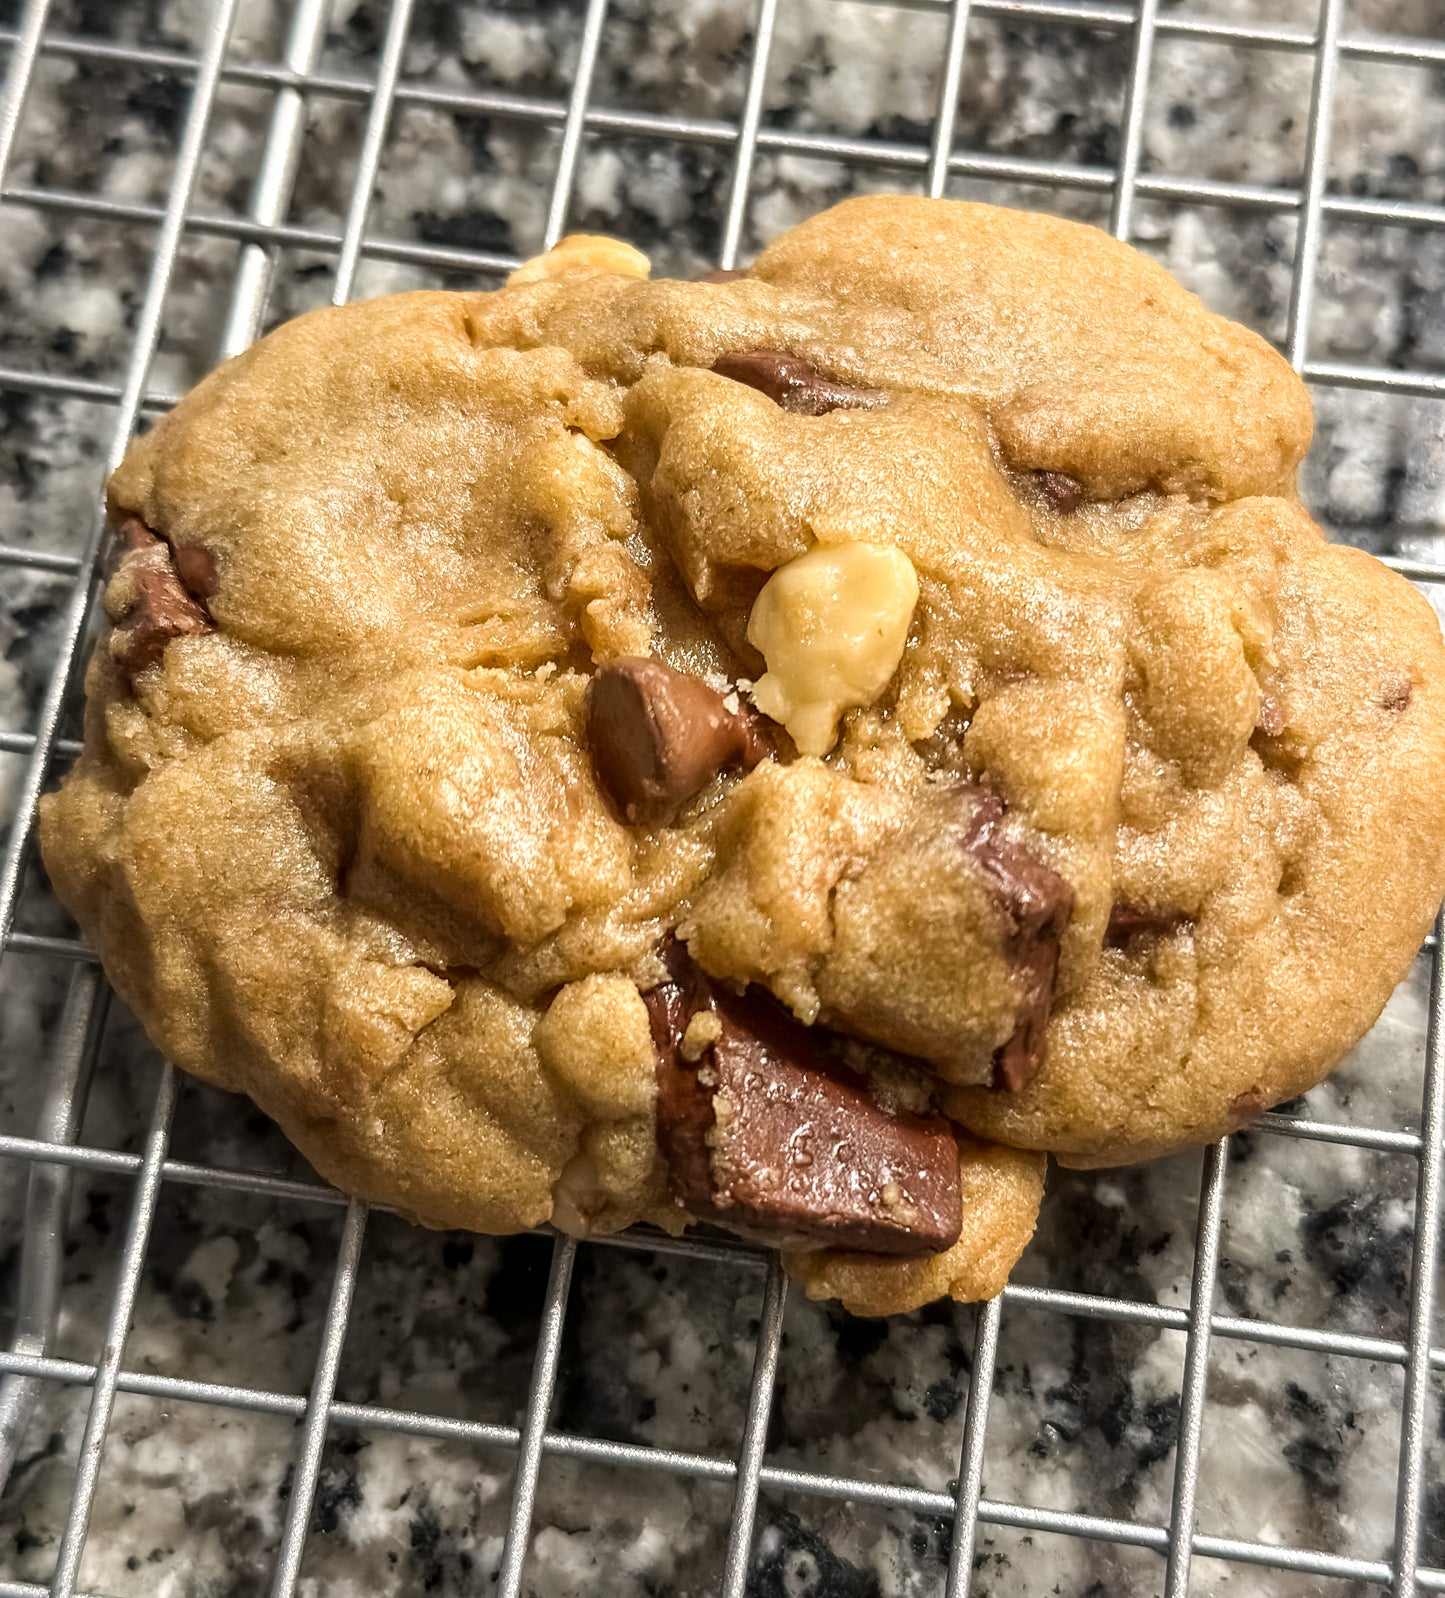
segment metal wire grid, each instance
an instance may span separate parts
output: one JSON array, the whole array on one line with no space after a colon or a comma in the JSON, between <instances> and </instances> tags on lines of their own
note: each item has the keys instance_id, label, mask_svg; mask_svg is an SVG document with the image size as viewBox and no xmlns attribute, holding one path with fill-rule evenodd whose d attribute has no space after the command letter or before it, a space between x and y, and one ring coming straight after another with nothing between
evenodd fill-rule
<instances>
[{"instance_id":1,"label":"metal wire grid","mask_svg":"<svg viewBox=\"0 0 1445 1598\"><path fill-rule=\"evenodd\" d=\"M1418 1167L1408 1332L1402 1341L1290 1326L1214 1312L1228 1141L1204 1157L1189 1309L1017 1284L979 1310L955 1494L800 1471L766 1463L767 1427L776 1378L786 1284L775 1257L720 1242L627 1236L587 1243L755 1265L763 1275L762 1307L743 1433L735 1459L618 1442L548 1428L577 1243L556 1236L524 1417L520 1429L333 1399L366 1225L366 1207L321 1184L179 1161L167 1155L177 1077L163 1065L141 1154L79 1146L76 1141L108 996L91 951L74 940L18 932L13 925L42 785L75 746L59 734L92 604L103 525L99 512L79 558L0 545L0 562L73 577L57 659L34 733L3 735L0 750L29 757L0 878L0 932L5 957L48 956L73 961L71 983L36 1136L0 1136L0 1155L30 1163L21 1309L13 1348L0 1354L0 1483L40 1381L92 1388L72 1498L50 1585L0 1579L0 1598L73 1595L112 1408L118 1391L293 1417L303 1422L272 1591L279 1598L294 1592L329 1428L361 1427L517 1450L517 1472L496 1591L517 1598L522 1590L538 1474L546 1454L735 1484L720 1593L744 1594L759 1491L810 1494L946 1517L953 1527L947 1598L968 1593L979 1523L1134 1545L1165 1555L1167 1598L1184 1598L1194 1556L1376 1584L1398 1595L1445 1590L1445 1570L1419 1566L1431 1372L1445 1371L1445 1348L1430 1347L1445 1153L1445 985L1439 926L1426 945L1432 965L1420 1133L1264 1115L1265 1132L1412 1156ZM0 117L0 201L156 227L155 251L124 378L120 385L0 367L0 388L112 403L117 410L106 470L118 462L142 412L175 400L146 386L178 250L187 232L241 241L221 353L238 351L258 333L278 250L289 245L335 255L333 302L348 299L362 257L484 272L510 270L513 257L376 237L367 232L368 209L394 106L410 103L561 127L545 243L563 234L583 132L641 134L732 148L734 161L718 264L735 265L758 151L784 151L892 170L939 196L952 175L1108 191L1113 231L1127 238L1136 199L1151 198L1298 214L1285 350L1295 368L1314 383L1443 398L1445 376L1310 359L1308 327L1325 219L1445 228L1445 207L1329 194L1326 185L1336 67L1342 57L1445 66L1445 41L1342 34L1342 0L1321 0L1317 30L1234 24L1158 10L1158 0L908 0L948 14L937 105L928 146L764 127L763 94L779 0L759 0L742 109L737 124L593 106L590 93L609 0L587 0L572 88L565 103L401 81L400 72L414 0L392 0L374 82L318 72L326 0L294 0L282 62L261 65L227 61L227 41L240 0L216 0L199 57L48 32L51 0L27 0L18 28L0 31L10 57ZM1196 1533L1195 1506L1211 1337L1229 1338L1404 1367L1393 1558L1383 1561ZM1068 1315L1184 1331L1187 1343L1169 1523L1149 1524L983 1498L984 1444L1003 1301ZM346 1207L341 1240L313 1381L306 1396L127 1371L123 1353L161 1183L175 1182ZM994 15L1132 32L1134 49L1115 168L1017 159L951 148L971 15ZM1297 191L1141 173L1143 118L1153 45L1164 36L1314 55L1304 183ZM29 86L41 54L158 68L194 82L164 206L3 184ZM50 1357L69 1176L75 1168L134 1177L134 1197L102 1353L95 1365ZM360 158L340 234L283 222L300 154L308 94L360 100L367 108ZM219 84L261 85L275 96L249 216L202 214L189 204ZM1417 581L1445 582L1445 565L1394 558L1388 563Z\"/></svg>"}]
</instances>

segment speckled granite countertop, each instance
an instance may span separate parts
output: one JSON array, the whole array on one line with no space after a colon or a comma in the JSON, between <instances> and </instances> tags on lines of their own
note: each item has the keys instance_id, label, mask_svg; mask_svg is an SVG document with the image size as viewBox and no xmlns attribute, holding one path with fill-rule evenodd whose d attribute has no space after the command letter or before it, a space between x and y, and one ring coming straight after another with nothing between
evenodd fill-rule
<instances>
[{"instance_id":1,"label":"speckled granite countertop","mask_svg":"<svg viewBox=\"0 0 1445 1598\"><path fill-rule=\"evenodd\" d=\"M1199 1489L1199 1530L1378 1559L1391 1545L1403 1372L1397 1366L1214 1339ZM1183 1333L1014 1303L1005 1306L984 1470L988 1498L1167 1523L1184 1351ZM246 1595L268 1591L299 1433L291 1417L120 1395L110 1432L80 1585L114 1595ZM561 1429L730 1457L738 1449L762 1285L758 1270L584 1247L573 1287L554 1422ZM311 1379L342 1211L165 1184L125 1367L300 1395ZM1223 1312L1398 1340L1407 1326L1414 1159L1260 1133L1233 1140L1217 1302ZM515 1424L525 1396L549 1245L425 1233L373 1216L337 1389L342 1399ZM946 1490L956 1470L973 1337L973 1312L944 1305L888 1324L855 1320L791 1297L768 1457L802 1468ZM337 1426L328 1443L300 1590L325 1595L490 1592L511 1497L510 1452ZM716 1590L730 1502L727 1486L546 1458L526 1586L539 1595L699 1595ZM558 138L555 125L402 101L393 119L370 221L373 236L526 255L540 239ZM16 203L0 210L0 366L116 381L145 279L153 228ZM781 0L764 125L926 145L944 37L944 13L838 0ZM1103 168L1115 160L1129 36L986 15L971 23L956 147ZM1144 146L1145 170L1294 189L1303 162L1311 58L1163 36L1157 43ZM187 93L165 69L54 52L42 56L9 183L162 204ZM1040 1234L1017 1280L1171 1306L1187 1306L1200 1164L1197 1156L1116 1173L1053 1174ZM1439 560L1445 523L1445 402L1320 388L1319 433L1305 476L1306 498L1344 537ZM1316 358L1440 370L1445 363L1445 234L1336 223L1325 234L1310 350ZM750 1591L760 1598L941 1594L950 1541L947 1524L897 1511L763 1495ZM613 0L602 40L593 104L735 122L745 86L753 6L740 0ZM731 177L731 152L692 140L605 134L583 140L570 224L629 237L674 272L712 264ZM107 406L0 386L0 541L73 553L87 532L112 419ZM403 80L565 101L582 11L580 3L418 4ZM1445 201L1445 80L1440 71L1349 59L1340 71L1331 180L1342 193ZM1216 307L1280 339L1288 303L1293 216L1140 201L1135 237ZM0 1579L48 1581L70 1492L88 1389L47 1385L0 1509ZM973 1591L1002 1597L1160 1592L1163 1561L1146 1549L982 1526ZM1423 959L1364 1046L1300 1112L1394 1130L1418 1126L1426 976ZM126 1176L77 1175L57 1356L92 1363L99 1354L131 1192ZM69 972L64 962L11 956L0 969L0 1131L29 1134ZM179 391L212 363L238 246L212 233L184 241L152 382ZM0 582L0 730L31 726L54 645L61 579L5 566ZM743 252L847 192L913 182L917 173L764 149L757 160ZM274 1130L243 1102L185 1085L171 1147L175 1158L306 1174ZM155 1089L157 1063L126 1017L111 1015L83 1137L99 1147L138 1148ZM271 103L262 85L241 78L222 86L194 206L244 213ZM305 227L340 227L364 113L356 99L315 99L290 219ZM195 52L205 21L201 0L58 0L52 30ZM384 4L334 0L324 72L374 74ZM1239 1565L1196 1561L1196 1592L1313 1597L1367 1589ZM957 180L951 191L1106 221L1108 191ZM25 1167L0 1160L0 1338L15 1302ZM275 277L273 320L328 298L333 257L286 250ZM1445 1398L1436 1376L1424 1563L1445 1566ZM231 60L277 60L287 8L276 0L242 0ZM1356 0L1347 27L1441 35L1437 0ZM1200 15L1313 27L1313 0L1199 0ZM356 293L484 279L368 259ZM36 882L21 924L45 932L65 925Z\"/></svg>"}]
</instances>

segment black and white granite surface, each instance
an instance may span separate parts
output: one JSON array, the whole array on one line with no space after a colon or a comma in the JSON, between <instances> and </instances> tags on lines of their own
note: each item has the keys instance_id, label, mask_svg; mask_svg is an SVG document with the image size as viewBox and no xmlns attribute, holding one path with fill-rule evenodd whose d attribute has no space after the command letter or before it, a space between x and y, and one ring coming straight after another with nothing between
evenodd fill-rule
<instances>
[{"instance_id":1,"label":"black and white granite surface","mask_svg":"<svg viewBox=\"0 0 1445 1598\"><path fill-rule=\"evenodd\" d=\"M1201 1531L1380 1559L1391 1547L1402 1379L1399 1367L1214 1340L1198 1499ZM1161 1524L1169 1517L1184 1336L1014 1304L1005 1308L986 1455L987 1497ZM108 1439L80 1585L105 1594L231 1598L268 1591L299 1433L291 1418L121 1395ZM762 1284L759 1271L588 1247L579 1255L553 1423L565 1430L727 1456L738 1448ZM337 1206L265 1201L165 1184L124 1361L129 1368L300 1394L309 1382L341 1224ZM1400 1339L1407 1324L1415 1167L1412 1159L1254 1133L1234 1139L1225 1209L1218 1307L1235 1314ZM428 1234L373 1216L338 1386L341 1398L512 1424L524 1400L547 1265L546 1242ZM945 1305L885 1325L794 1299L790 1302L769 1457L801 1468L946 1489L956 1470L972 1348L973 1313ZM300 1589L309 1595L491 1592L511 1493L509 1453L338 1426L328 1443ZM526 1584L538 1595L699 1595L716 1590L729 1508L727 1487L546 1459ZM558 137L555 126L405 103L392 121L369 225L377 237L526 255L540 240ZM123 371L154 229L10 203L0 210L0 365L115 381ZM915 145L927 141L944 37L944 12L846 0L780 0L765 124ZM958 147L1098 167L1113 163L1131 47L1126 36L990 15L973 18L957 130ZM1301 177L1310 82L1308 56L1160 39L1146 114L1145 169L1294 189ZM42 57L8 182L155 206L165 195L187 88L165 69L51 53ZM1200 1160L1196 1155L1130 1171L1053 1175L1040 1233L1018 1280L1175 1306L1187 1304ZM1445 520L1445 404L1322 388L1305 492L1324 520L1367 546L1440 558ZM1325 233L1310 347L1316 357L1439 371L1445 363L1445 233L1333 224ZM750 1590L758 1598L907 1598L943 1591L948 1525L900 1512L764 1495ZM751 0L612 0L598 64L594 103L699 119L736 119L745 89ZM578 164L571 224L630 237L672 272L711 264L726 204L732 156L703 142L587 135ZM0 541L73 553L89 526L113 419L107 406L0 388ZM420 0L404 79L565 101L581 23L581 0ZM1440 71L1347 60L1340 70L1330 177L1349 194L1445 202L1445 80ZM1289 215L1140 202L1135 237L1217 308L1282 337L1295 224ZM0 1580L47 1581L69 1499L88 1390L47 1386L0 1507ZM973 1591L998 1598L1160 1592L1163 1562L1149 1550L981 1527ZM1427 970L1422 960L1368 1040L1301 1111L1382 1128L1418 1126ZM126 1177L77 1175L57 1355L89 1363L100 1351L132 1189ZM63 962L11 955L0 969L0 1131L30 1132L69 971ZM182 247L152 383L180 390L212 364L237 253L234 242L192 234ZM53 653L61 580L6 566L0 596L0 730L30 727ZM764 151L756 160L745 250L843 194L916 182L918 172ZM185 1085L172 1144L177 1158L306 1174L276 1132L243 1102ZM133 1151L144 1137L157 1063L127 1017L111 1015L83 1136ZM364 113L356 99L315 100L290 219L334 231L343 218ZM270 106L262 87L227 82L216 105L195 208L244 213ZM206 19L202 0L56 0L54 31L193 52ZM381 0L334 0L324 71L373 74L386 8ZM1195 1591L1276 1598L1343 1598L1349 1584L1199 1561ZM951 191L1105 221L1108 191L957 181ZM0 1337L15 1303L25 1167L0 1160ZM273 321L329 296L331 257L284 251L271 300ZM1348 27L1441 36L1440 0L1352 0ZM1445 1385L1436 1378L1424 1560L1445 1566ZM279 0L241 0L233 59L276 60L289 8ZM1194 0L1197 14L1312 27L1314 0ZM367 260L357 293L480 279ZM65 929L39 881L30 884L22 920L33 931Z\"/></svg>"}]
</instances>

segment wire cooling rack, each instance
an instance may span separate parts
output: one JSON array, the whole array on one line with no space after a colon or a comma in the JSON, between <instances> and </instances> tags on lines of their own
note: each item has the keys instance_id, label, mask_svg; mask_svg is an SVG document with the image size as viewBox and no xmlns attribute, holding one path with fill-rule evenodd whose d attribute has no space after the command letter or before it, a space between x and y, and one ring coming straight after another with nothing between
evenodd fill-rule
<instances>
[{"instance_id":1,"label":"wire cooling rack","mask_svg":"<svg viewBox=\"0 0 1445 1598\"><path fill-rule=\"evenodd\" d=\"M1304 1580L1290 1591L1445 1591L1445 1573L1421 1557L1430 1518L1443 1504L1428 1461L1445 1349L1432 1344L1445 1128L1441 960L1438 936L1429 939L1428 1029L1419 1115L1392 1126L1271 1113L1262 1133L1412 1161L1414 1216L1400 1324L1383 1337L1219 1310L1229 1143L1205 1153L1185 1300L1176 1304L1024 1284L978 1310L947 1313L976 1323L953 1444L957 1475L941 1487L800 1468L769 1456L788 1288L774 1258L717 1242L628 1237L582 1244L554 1237L518 1424L499 1424L338 1397L338 1378L368 1230L367 1210L314 1181L170 1153L180 1082L164 1064L138 1148L113 1148L85 1135L85 1113L108 1006L102 977L84 945L53 930L22 931L38 796L76 749L67 732L93 609L102 526L97 508L79 554L30 545L0 546L5 571L49 574L70 584L33 725L0 738L21 766L0 885L4 961L18 987L31 967L69 970L64 1006L51 1029L37 1123L0 1135L0 1157L29 1171L24 1234L16 1243L12 1345L0 1355L0 1481L15 1468L26 1424L42 1394L72 1388L87 1406L49 1579L0 1579L6 1598L75 1593L119 1394L276 1417L296 1424L275 1555L252 1590L298 1591L308 1541L325 1534L327 1509L318 1499L328 1442L349 1431L437 1440L514 1460L502 1545L455 1588L514 1597L528 1590L538 1483L550 1460L720 1484L731 1500L711 1591L841 1593L804 1562L788 1587L760 1572L755 1524L761 1499L829 1500L911 1514L942 1530L934 1588L953 1597L977 1588L984 1539L999 1528L1151 1552L1158 1567L1129 1590L1209 1591L1199 1560L1259 1573L1232 1590L1264 1592L1281 1572ZM48 62L156 74L183 86L171 123L169 179L162 204L40 183L0 188L5 215L80 218L150 230L149 263L119 381L68 373L62 361L0 368L0 392L108 406L108 471L143 418L175 400L152 385L179 262L191 241L222 241L234 251L218 354L242 349L264 325L279 257L296 249L323 263L330 298L345 302L369 262L486 279L517 264L514 255L468 243L385 237L367 225L390 131L403 109L483 116L549 137L545 219L533 244L552 244L576 218L579 163L586 141L665 140L704 153L722 195L713 259L729 267L748 246L754 175L763 158L832 162L876 185L956 193L961 182L1106 198L1112 231L1131 237L1143 202L1186 204L1295 224L1281 345L1314 389L1445 400L1442 373L1311 356L1311 327L1327 227L1445 228L1445 204L1350 192L1329 181L1342 62L1445 73L1445 29L1404 38L1357 30L1342 0L1321 0L1315 27L1170 10L1158 0L938 0L896 9L933 22L932 102L899 129L848 137L767 112L770 54L793 0L756 0L736 52L741 93L732 119L609 106L595 92L609 0L589 0L551 19L575 33L565 80L536 95L403 72L415 0L371 7L375 35L366 76L326 64L327 0L293 0L278 60L237 54L229 45L245 0L216 0L191 51L95 35L47 0L26 0L0 32L9 59L0 119L0 185L4 185L33 85ZM1233 1342L1402 1370L1391 1545L1382 1558L1306 1545L1301 1539L1218 1535L1196 1527L1211 1351ZM986 1448L1005 1305L1044 1309L1070 1322L1180 1333L1184 1346L1165 1513L1119 1518L985 1494ZM161 1196L171 1186L332 1208L343 1216L310 1386L304 1393L202 1380L127 1364L127 1344ZM760 1300L740 1432L731 1451L691 1452L553 1425L575 1263L591 1252L621 1249L751 1274ZM1156 54L1181 40L1218 51L1308 59L1313 66L1299 186L1166 175L1144 161L1145 111ZM1116 129L1092 160L1057 160L957 143L959 108L981 19L1108 39L1129 53ZM80 1171L117 1178L130 1192L102 1345L93 1361L54 1353L72 1182ZM249 90L270 102L249 204L226 212L193 203L219 95ZM289 222L311 112L321 103L351 108L355 166L334 227ZM1426 585L1445 583L1445 566L1396 553L1393 566ZM356 1591L405 1590L379 1568ZM570 1590L611 1591L606 1571Z\"/></svg>"}]
</instances>

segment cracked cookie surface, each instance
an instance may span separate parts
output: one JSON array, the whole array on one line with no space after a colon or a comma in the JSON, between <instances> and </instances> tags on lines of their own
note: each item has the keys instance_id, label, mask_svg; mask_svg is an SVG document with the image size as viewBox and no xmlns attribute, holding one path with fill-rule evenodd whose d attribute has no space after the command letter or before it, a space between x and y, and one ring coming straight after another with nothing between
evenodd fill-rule
<instances>
[{"instance_id":1,"label":"cracked cookie surface","mask_svg":"<svg viewBox=\"0 0 1445 1598\"><path fill-rule=\"evenodd\" d=\"M635 251L570 240L494 294L412 294L307 314L215 372L131 449L108 489L125 548L106 600L113 629L90 663L85 751L41 818L51 876L157 1043L182 1067L257 1098L329 1177L431 1223L490 1229L684 1224L687 1184L658 1152L658 1054L646 997L666 981L669 939L715 984L769 992L893 1118L944 1112L959 1129L960 1233L923 1260L835 1250L788 1255L809 1286L871 1312L997 1291L1033 1226L1044 1150L1080 1165L1135 1159L1209 1139L1318 1081L1371 1024L1418 944L1445 886L1445 833L1431 796L1445 750L1445 655L1432 611L1407 583L1357 551L1326 544L1293 490L1311 424L1304 387L1263 341L1206 310L1147 259L1091 228L977 205L882 197L843 204L775 241L745 275L720 282L649 281ZM675 1053L711 1092L709 1204L727 1210L717 1142L722 1025L690 1020Z\"/></svg>"}]
</instances>

